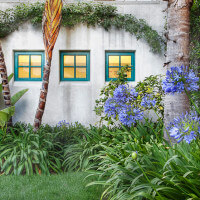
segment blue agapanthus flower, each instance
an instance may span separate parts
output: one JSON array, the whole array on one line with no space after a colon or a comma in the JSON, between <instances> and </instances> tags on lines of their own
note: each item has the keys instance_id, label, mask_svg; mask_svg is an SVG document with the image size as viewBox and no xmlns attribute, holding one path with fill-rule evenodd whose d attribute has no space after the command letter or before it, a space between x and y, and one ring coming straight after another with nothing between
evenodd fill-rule
<instances>
[{"instance_id":1,"label":"blue agapanthus flower","mask_svg":"<svg viewBox=\"0 0 200 200\"><path fill-rule=\"evenodd\" d=\"M134 88L132 88L127 85L119 85L118 88L116 88L113 94L113 99L115 99L115 101L116 101L120 104L131 102L135 100L136 100L137 96L138 96L138 92L136 92Z\"/></svg>"},{"instance_id":2,"label":"blue agapanthus flower","mask_svg":"<svg viewBox=\"0 0 200 200\"><path fill-rule=\"evenodd\" d=\"M197 115L196 113L190 113L192 114L187 113L186 114L176 118L174 120L167 129L168 129L170 136L176 139L177 141L178 142L182 142L180 141L184 140L188 143L200 136L200 119Z\"/></svg>"},{"instance_id":3,"label":"blue agapanthus flower","mask_svg":"<svg viewBox=\"0 0 200 200\"><path fill-rule=\"evenodd\" d=\"M128 93L128 87L125 85L119 85L118 88L116 88L113 94L113 99L114 99L119 102L126 102L127 97Z\"/></svg>"},{"instance_id":4,"label":"blue agapanthus flower","mask_svg":"<svg viewBox=\"0 0 200 200\"><path fill-rule=\"evenodd\" d=\"M118 118L121 123L125 125L130 126L136 123L136 121L142 119L143 117L143 112L139 109L135 107L134 103L137 98L138 94L135 90L134 88L130 87L127 85L119 85L115 90L112 98L108 98L105 103L104 110L104 111L109 117L113 117L115 120L118 116Z\"/></svg>"},{"instance_id":5,"label":"blue agapanthus flower","mask_svg":"<svg viewBox=\"0 0 200 200\"><path fill-rule=\"evenodd\" d=\"M171 68L170 72L169 70L167 71L165 81L164 79L162 87L166 94L167 93L176 93L174 92L182 93L185 89L189 91L197 91L199 88L198 83L199 79L192 70L188 70L188 68L183 66L179 67L171 67Z\"/></svg>"},{"instance_id":6,"label":"blue agapanthus flower","mask_svg":"<svg viewBox=\"0 0 200 200\"><path fill-rule=\"evenodd\" d=\"M115 118L116 116L116 103L114 98L110 98L106 100L104 107L104 112L108 114L109 117L113 116L111 117Z\"/></svg>"},{"instance_id":7,"label":"blue agapanthus flower","mask_svg":"<svg viewBox=\"0 0 200 200\"><path fill-rule=\"evenodd\" d=\"M134 106L128 105L124 106L119 110L119 119L121 123L130 127L131 126L137 122L138 120L142 120L143 118L143 112L140 111L142 110L132 107Z\"/></svg>"},{"instance_id":8,"label":"blue agapanthus flower","mask_svg":"<svg viewBox=\"0 0 200 200\"><path fill-rule=\"evenodd\" d=\"M153 95L148 95L144 96L141 102L141 106L149 109L154 107L156 104L156 100L151 96Z\"/></svg>"},{"instance_id":9,"label":"blue agapanthus flower","mask_svg":"<svg viewBox=\"0 0 200 200\"><path fill-rule=\"evenodd\" d=\"M66 120L62 120L61 122L60 120L56 126L60 128L67 127L70 125L68 124L70 123L66 122Z\"/></svg>"}]
</instances>

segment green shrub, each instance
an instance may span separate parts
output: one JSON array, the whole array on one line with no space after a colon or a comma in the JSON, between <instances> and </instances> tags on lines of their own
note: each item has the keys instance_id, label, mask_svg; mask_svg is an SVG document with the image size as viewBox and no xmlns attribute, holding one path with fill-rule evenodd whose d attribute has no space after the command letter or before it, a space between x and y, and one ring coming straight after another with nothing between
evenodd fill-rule
<instances>
[{"instance_id":1,"label":"green shrub","mask_svg":"<svg viewBox=\"0 0 200 200\"><path fill-rule=\"evenodd\" d=\"M163 119L164 109L163 101L163 97L164 93L162 89L162 75L152 75L148 77L146 77L143 81L136 83L138 84L134 87L138 93L139 94L135 103L135 106L140 107L143 98L147 95L151 95L153 100L154 98L156 102L156 104L154 107L154 111L155 111L158 116L159 114L158 120ZM106 100L113 97L113 94L115 90L119 85L123 85L127 84L127 78L128 66L126 66L121 68L118 72L118 78L115 80L111 80L107 85L103 87L100 93L100 98L95 101L96 103L94 111L95 111L96 115L100 117L100 122L99 120L100 125L106 122L107 122L108 125L114 125L116 124L116 120L104 112L104 108ZM144 110L149 111L148 107Z\"/></svg>"},{"instance_id":2,"label":"green shrub","mask_svg":"<svg viewBox=\"0 0 200 200\"><path fill-rule=\"evenodd\" d=\"M7 174L25 174L44 173L42 174L57 173L63 171L63 169L67 169L65 161L63 165L64 157L64 146L70 146L74 149L77 144L77 138L82 138L84 134L88 129L79 123L72 124L64 123L66 124L59 123L61 124L55 126L43 125L40 128L35 134L34 134L32 125L23 123L17 123L10 129L10 133L4 128L0 129L0 172Z\"/></svg>"},{"instance_id":3,"label":"green shrub","mask_svg":"<svg viewBox=\"0 0 200 200\"><path fill-rule=\"evenodd\" d=\"M47 124L40 127L40 131L41 130L44 132L48 132L52 134L56 134L58 135L54 138L55 142L60 142L62 146L64 146L68 144L74 144L76 142L74 138L75 137L80 137L82 134L87 128L81 124L77 122L73 124L66 123L68 124L63 124L62 126L58 125L54 126L47 125ZM58 133L60 134L57 134Z\"/></svg>"},{"instance_id":4,"label":"green shrub","mask_svg":"<svg viewBox=\"0 0 200 200\"><path fill-rule=\"evenodd\" d=\"M65 171L70 170L78 170L83 171L89 169L97 169L98 165L102 158L98 157L92 157L97 154L103 150L102 145L106 145L110 147L113 147L124 144L124 142L135 142L139 147L146 142L151 142L158 139L162 143L163 130L163 126L161 122L155 123L148 121L144 123L138 123L136 127L129 128L123 127L121 129L115 128L109 128L105 126L99 128L92 126L89 128L84 130L79 137L75 136L74 139L77 143L65 145L64 150L64 159L63 166L65 169Z\"/></svg>"},{"instance_id":5,"label":"green shrub","mask_svg":"<svg viewBox=\"0 0 200 200\"><path fill-rule=\"evenodd\" d=\"M23 127L19 123L16 127L10 128L10 133L5 133L1 136L0 147L0 169L2 173L19 175L20 174L30 174L37 173L48 174L51 172L61 172L62 156L62 147L59 142L55 142L55 139L59 133L53 134L46 132L44 132L42 127L37 133L33 132L32 126L28 125L23 125Z\"/></svg>"},{"instance_id":6,"label":"green shrub","mask_svg":"<svg viewBox=\"0 0 200 200\"><path fill-rule=\"evenodd\" d=\"M99 184L106 186L106 188L102 196L106 196L108 199L117 200L127 199L125 200L162 199L167 200L200 199L200 182L199 177L200 161L200 152L199 147L200 143L196 142L191 143L190 145L184 142L179 144L175 144L172 146L165 145L152 140L143 144L138 144L137 140L130 140L128 141L124 141L114 146L109 146L105 144L102 144L103 150L94 156L97 159L101 158L98 169L98 170L92 174L98 174L101 179L88 185ZM132 159L132 153L137 151L137 158Z\"/></svg>"},{"instance_id":7,"label":"green shrub","mask_svg":"<svg viewBox=\"0 0 200 200\"><path fill-rule=\"evenodd\" d=\"M101 128L90 126L90 128L82 131L80 137L74 136L74 140L76 140L76 143L72 144L68 144L64 146L64 159L63 166L65 171L83 171L90 167L91 169L93 162L93 160L89 157L97 153L101 148L99 144L99 142L105 140L106 142L108 138L106 138L104 132L104 128L106 129L106 127Z\"/></svg>"}]
</instances>

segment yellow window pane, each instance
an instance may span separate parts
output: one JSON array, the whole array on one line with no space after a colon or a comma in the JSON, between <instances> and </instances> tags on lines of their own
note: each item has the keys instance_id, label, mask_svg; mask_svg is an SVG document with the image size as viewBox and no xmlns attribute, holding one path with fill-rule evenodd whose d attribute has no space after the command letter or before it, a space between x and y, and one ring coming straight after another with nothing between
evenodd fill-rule
<instances>
[{"instance_id":1,"label":"yellow window pane","mask_svg":"<svg viewBox=\"0 0 200 200\"><path fill-rule=\"evenodd\" d=\"M66 68L64 68L64 78L74 78L74 68L68 67Z\"/></svg>"},{"instance_id":2,"label":"yellow window pane","mask_svg":"<svg viewBox=\"0 0 200 200\"><path fill-rule=\"evenodd\" d=\"M39 55L32 55L31 58L31 66L41 66L41 56Z\"/></svg>"},{"instance_id":3,"label":"yellow window pane","mask_svg":"<svg viewBox=\"0 0 200 200\"><path fill-rule=\"evenodd\" d=\"M86 66L86 56L76 56L76 66Z\"/></svg>"},{"instance_id":4,"label":"yellow window pane","mask_svg":"<svg viewBox=\"0 0 200 200\"><path fill-rule=\"evenodd\" d=\"M119 68L109 68L109 78L117 78L118 77L117 73L119 70Z\"/></svg>"},{"instance_id":5,"label":"yellow window pane","mask_svg":"<svg viewBox=\"0 0 200 200\"><path fill-rule=\"evenodd\" d=\"M18 58L18 65L21 66L29 66L29 55L19 55Z\"/></svg>"},{"instance_id":6,"label":"yellow window pane","mask_svg":"<svg viewBox=\"0 0 200 200\"><path fill-rule=\"evenodd\" d=\"M76 78L86 78L86 68L76 68Z\"/></svg>"},{"instance_id":7,"label":"yellow window pane","mask_svg":"<svg viewBox=\"0 0 200 200\"><path fill-rule=\"evenodd\" d=\"M128 68L129 71L127 73L127 78L131 78L131 68Z\"/></svg>"},{"instance_id":8,"label":"yellow window pane","mask_svg":"<svg viewBox=\"0 0 200 200\"><path fill-rule=\"evenodd\" d=\"M29 78L29 68L27 67L19 67L18 70L18 78Z\"/></svg>"},{"instance_id":9,"label":"yellow window pane","mask_svg":"<svg viewBox=\"0 0 200 200\"><path fill-rule=\"evenodd\" d=\"M109 56L109 66L119 66L119 56Z\"/></svg>"},{"instance_id":10,"label":"yellow window pane","mask_svg":"<svg viewBox=\"0 0 200 200\"><path fill-rule=\"evenodd\" d=\"M64 66L74 66L74 56L69 55L65 55L64 58Z\"/></svg>"},{"instance_id":11,"label":"yellow window pane","mask_svg":"<svg viewBox=\"0 0 200 200\"><path fill-rule=\"evenodd\" d=\"M121 66L126 66L126 65L130 66L131 64L131 56L121 56Z\"/></svg>"},{"instance_id":12,"label":"yellow window pane","mask_svg":"<svg viewBox=\"0 0 200 200\"><path fill-rule=\"evenodd\" d=\"M31 78L41 78L41 68L40 67L34 68L32 66L31 71Z\"/></svg>"}]
</instances>

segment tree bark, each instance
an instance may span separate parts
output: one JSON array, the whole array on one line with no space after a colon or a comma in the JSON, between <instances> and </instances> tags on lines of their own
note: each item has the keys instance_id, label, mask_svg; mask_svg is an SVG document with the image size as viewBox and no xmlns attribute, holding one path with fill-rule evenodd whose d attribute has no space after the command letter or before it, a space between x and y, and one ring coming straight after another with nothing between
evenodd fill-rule
<instances>
[{"instance_id":1,"label":"tree bark","mask_svg":"<svg viewBox=\"0 0 200 200\"><path fill-rule=\"evenodd\" d=\"M62 0L46 0L45 9L43 16L43 26L42 24L43 30L43 37L45 49L46 57L46 66L44 67L43 76L42 88L40 93L39 102L35 117L34 124L34 131L37 131L40 126L42 122L42 119L45 108L47 97L49 83L49 79L51 66L52 54L60 29L61 20L62 16L61 15L62 9L63 3L62 5Z\"/></svg>"},{"instance_id":2,"label":"tree bark","mask_svg":"<svg viewBox=\"0 0 200 200\"><path fill-rule=\"evenodd\" d=\"M34 123L34 129L36 130L40 127L43 115L45 108L47 96L48 90L49 80L50 74L50 70L51 64L49 63L48 62L44 68L43 75L43 79L42 88L40 92L39 104L36 112Z\"/></svg>"},{"instance_id":3,"label":"tree bark","mask_svg":"<svg viewBox=\"0 0 200 200\"><path fill-rule=\"evenodd\" d=\"M2 51L1 41L0 44L0 72L2 80L3 94L5 105L7 107L11 106L11 98L9 85L8 81L7 70L4 58L3 49Z\"/></svg>"},{"instance_id":4,"label":"tree bark","mask_svg":"<svg viewBox=\"0 0 200 200\"><path fill-rule=\"evenodd\" d=\"M190 40L189 42L190 22L190 9L192 4L192 0L169 0L168 3L167 31L166 35L167 41L166 64L165 65L169 71L172 66L189 66L189 48ZM189 111L190 107L189 99L185 93L179 94L171 95L169 94L165 96L164 103L164 122L166 128L172 120L176 117L187 111ZM168 138L167 133L165 133L165 138L169 139Z\"/></svg>"},{"instance_id":5,"label":"tree bark","mask_svg":"<svg viewBox=\"0 0 200 200\"><path fill-rule=\"evenodd\" d=\"M4 54L2 49L1 42L0 43L0 72L2 81L2 85L3 91L2 89L4 102L6 107L10 107L11 105L11 100L10 89L8 81L8 77L6 65L4 58ZM12 116L8 122L7 123L7 127L12 126Z\"/></svg>"}]
</instances>

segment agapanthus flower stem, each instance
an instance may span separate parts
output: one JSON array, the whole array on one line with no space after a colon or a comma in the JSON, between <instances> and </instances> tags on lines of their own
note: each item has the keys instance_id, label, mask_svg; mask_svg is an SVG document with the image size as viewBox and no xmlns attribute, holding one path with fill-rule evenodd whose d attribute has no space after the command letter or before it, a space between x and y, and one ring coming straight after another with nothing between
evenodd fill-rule
<instances>
[{"instance_id":1,"label":"agapanthus flower stem","mask_svg":"<svg viewBox=\"0 0 200 200\"><path fill-rule=\"evenodd\" d=\"M166 129L165 127L164 129L166 132L170 142L170 143L172 147L172 143L171 138L167 130ZM163 124L163 126L164 126L164 125Z\"/></svg>"},{"instance_id":2,"label":"agapanthus flower stem","mask_svg":"<svg viewBox=\"0 0 200 200\"><path fill-rule=\"evenodd\" d=\"M138 161L136 159L136 162L143 174L146 179L152 187L156 193L157 193L160 198L160 199L164 199L163 198L160 194L156 189L152 183L147 176L145 172Z\"/></svg>"},{"instance_id":3,"label":"agapanthus flower stem","mask_svg":"<svg viewBox=\"0 0 200 200\"><path fill-rule=\"evenodd\" d=\"M157 141L161 141L160 140L158 136L157 133L151 126L148 121L148 118L144 118L147 123L149 126L149 127L154 133L156 137Z\"/></svg>"},{"instance_id":4,"label":"agapanthus flower stem","mask_svg":"<svg viewBox=\"0 0 200 200\"><path fill-rule=\"evenodd\" d=\"M162 120L160 120L160 117L159 116L157 112L155 112L157 111L153 109L158 118L158 120L159 120L162 122L163 128L164 131L165 129L168 136L171 146L172 146L172 143L171 138L168 132L165 128L165 126ZM153 129L153 131L154 131L154 130Z\"/></svg>"},{"instance_id":5,"label":"agapanthus flower stem","mask_svg":"<svg viewBox=\"0 0 200 200\"><path fill-rule=\"evenodd\" d=\"M187 90L185 89L184 89L186 94L188 97L190 101L195 108L196 112L200 115L200 110L199 109L191 97L191 96Z\"/></svg>"},{"instance_id":6,"label":"agapanthus flower stem","mask_svg":"<svg viewBox=\"0 0 200 200\"><path fill-rule=\"evenodd\" d=\"M158 114L155 109L153 109L155 113L158 118L157 122L159 119L160 121L160 116Z\"/></svg>"}]
</instances>

